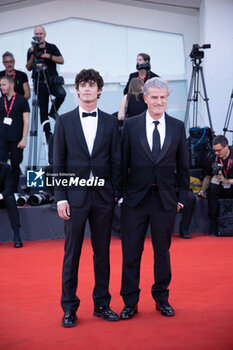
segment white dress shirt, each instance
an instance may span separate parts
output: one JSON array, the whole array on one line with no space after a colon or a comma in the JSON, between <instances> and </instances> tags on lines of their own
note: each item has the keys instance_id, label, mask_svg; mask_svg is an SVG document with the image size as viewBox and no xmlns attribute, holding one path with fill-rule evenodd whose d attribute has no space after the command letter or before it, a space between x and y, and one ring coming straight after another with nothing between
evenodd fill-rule
<instances>
[{"instance_id":1,"label":"white dress shirt","mask_svg":"<svg viewBox=\"0 0 233 350\"><path fill-rule=\"evenodd\" d=\"M96 112L96 117L89 116L83 118L82 116L83 112L89 113L89 112L85 111L80 105L79 108L80 119L82 127L86 142L88 147L89 153L91 155L95 139L96 135L97 128L98 122L98 112L96 107L93 111L91 111L90 113L95 112Z\"/></svg>"},{"instance_id":2,"label":"white dress shirt","mask_svg":"<svg viewBox=\"0 0 233 350\"><path fill-rule=\"evenodd\" d=\"M155 126L154 122L155 120L150 115L148 110L147 109L146 116L146 134L149 146L152 152L153 144L153 134ZM166 133L166 129L165 114L162 115L159 120L158 118L159 123L157 126L158 131L160 136L160 141L161 149L164 143Z\"/></svg>"}]
</instances>

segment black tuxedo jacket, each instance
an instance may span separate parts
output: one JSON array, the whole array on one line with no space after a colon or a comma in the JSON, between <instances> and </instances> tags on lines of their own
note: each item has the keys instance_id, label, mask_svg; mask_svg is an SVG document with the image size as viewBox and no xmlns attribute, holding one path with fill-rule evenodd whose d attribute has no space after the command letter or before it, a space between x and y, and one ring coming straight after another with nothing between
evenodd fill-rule
<instances>
[{"instance_id":1,"label":"black tuxedo jacket","mask_svg":"<svg viewBox=\"0 0 233 350\"><path fill-rule=\"evenodd\" d=\"M185 134L184 123L176 119L169 116L165 112L166 132L164 143L159 155L156 161L151 151L147 140L146 131L146 111L138 116L127 119L123 128L122 147L123 177L123 193L124 201L127 205L132 207L137 205L143 198L151 188L154 183L158 185L160 197L164 207L167 210L174 209L174 205L177 205L177 197L176 190L178 185L179 194L178 201L184 204L189 188L189 158L186 143L186 138Z\"/></svg>"},{"instance_id":2,"label":"black tuxedo jacket","mask_svg":"<svg viewBox=\"0 0 233 350\"><path fill-rule=\"evenodd\" d=\"M128 93L129 85L131 79L133 78L137 78L139 73L138 70L137 72L131 73L129 77L128 81L123 92L124 92L124 95ZM147 74L144 82L145 82L150 79L154 77L159 77L159 76L151 71L147 71Z\"/></svg>"},{"instance_id":3,"label":"black tuxedo jacket","mask_svg":"<svg viewBox=\"0 0 233 350\"><path fill-rule=\"evenodd\" d=\"M73 174L80 179L89 179L91 170L94 177L105 180L105 185L102 187L96 187L104 201L111 204L114 200L114 196L118 198L120 194L121 168L120 136L119 133L117 119L110 115L98 110L98 122L96 135L91 156L89 153L82 127L78 108L58 117L56 121L54 136L53 171L57 174L64 173ZM68 200L70 206L79 207L84 204L88 190L88 186L55 186L55 201ZM69 180L69 176L66 178Z\"/></svg>"},{"instance_id":4,"label":"black tuxedo jacket","mask_svg":"<svg viewBox=\"0 0 233 350\"><path fill-rule=\"evenodd\" d=\"M13 194L12 183L12 181L10 167L7 163L3 162L0 162L0 192L3 196L5 198Z\"/></svg>"}]
</instances>

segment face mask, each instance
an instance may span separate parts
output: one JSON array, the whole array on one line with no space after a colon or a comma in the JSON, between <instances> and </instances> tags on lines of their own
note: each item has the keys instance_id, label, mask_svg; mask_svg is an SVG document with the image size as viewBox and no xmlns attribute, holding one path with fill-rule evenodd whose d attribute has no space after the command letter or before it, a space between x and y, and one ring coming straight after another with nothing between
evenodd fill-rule
<instances>
[{"instance_id":1,"label":"face mask","mask_svg":"<svg viewBox=\"0 0 233 350\"><path fill-rule=\"evenodd\" d=\"M151 67L150 68L150 63L148 62L143 64L138 64L137 63L136 68L138 71L141 70L145 69L145 70L149 71Z\"/></svg>"}]
</instances>

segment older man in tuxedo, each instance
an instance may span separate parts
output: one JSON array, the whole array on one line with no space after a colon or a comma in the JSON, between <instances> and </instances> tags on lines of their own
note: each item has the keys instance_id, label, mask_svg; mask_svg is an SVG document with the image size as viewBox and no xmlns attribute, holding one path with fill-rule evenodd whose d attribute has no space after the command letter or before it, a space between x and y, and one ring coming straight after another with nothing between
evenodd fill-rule
<instances>
[{"instance_id":1,"label":"older man in tuxedo","mask_svg":"<svg viewBox=\"0 0 233 350\"><path fill-rule=\"evenodd\" d=\"M166 81L159 78L152 78L144 84L144 98L148 107L147 111L140 115L127 120L124 127L122 140L123 184L122 223L123 269L121 292L125 305L121 313L121 319L130 319L138 312L140 269L140 265L147 228L149 223L151 227L151 236L154 253L154 283L152 287L152 295L156 303L156 309L166 316L174 316L174 310L168 302L169 291L168 287L171 280L170 253L171 236L177 212L183 206L189 187L189 164L184 125L181 121L173 118L165 113L169 91ZM177 203L176 188L178 182L179 196Z\"/></svg>"},{"instance_id":2,"label":"older man in tuxedo","mask_svg":"<svg viewBox=\"0 0 233 350\"><path fill-rule=\"evenodd\" d=\"M66 173L75 175L76 179L80 179L80 186L55 187L55 197L57 201L59 216L65 220L65 232L66 236L62 280L62 291L61 304L65 314L62 320L62 327L71 327L75 325L77 317L76 312L79 306L80 300L76 295L78 279L77 275L86 221L89 220L91 231L91 240L94 253L94 262L95 284L93 292L94 308L94 315L108 321L117 321L119 316L108 307L111 297L109 291L109 277L110 273L109 256L109 249L114 206L119 196L119 190L121 170L121 162L119 133L117 119L103 112L97 108L97 99L100 95L103 85L103 80L99 73L92 69L80 71L76 78L75 83L80 100L80 104L78 108L57 118L54 136L54 153L53 162L54 172L58 174ZM98 183L92 181L90 187L87 183L93 179L104 180Z\"/></svg>"}]
</instances>

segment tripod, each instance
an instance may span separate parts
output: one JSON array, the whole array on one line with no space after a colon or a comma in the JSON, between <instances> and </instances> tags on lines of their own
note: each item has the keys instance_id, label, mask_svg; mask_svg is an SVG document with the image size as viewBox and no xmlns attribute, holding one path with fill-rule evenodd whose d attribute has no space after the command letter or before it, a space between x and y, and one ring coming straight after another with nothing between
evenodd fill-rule
<instances>
[{"instance_id":1,"label":"tripod","mask_svg":"<svg viewBox=\"0 0 233 350\"><path fill-rule=\"evenodd\" d=\"M189 91L188 95L184 124L185 122L185 127L187 127L188 120L191 100L192 101L194 102L193 113L193 127L197 127L198 112L198 108L199 96L199 94L204 101L205 101L206 105L207 111L212 137L214 136L212 123L210 113L207 94L204 77L203 68L201 65L202 60L199 58L193 58L192 60L193 64L192 75L190 83ZM203 86L204 97L201 95L199 87L200 81L201 78L202 88Z\"/></svg>"},{"instance_id":2,"label":"tripod","mask_svg":"<svg viewBox=\"0 0 233 350\"><path fill-rule=\"evenodd\" d=\"M32 114L30 134L29 150L28 163L27 170L31 169L36 170L38 164L37 161L37 151L38 121L38 109L39 105L38 98L40 82L40 77L42 77L43 78L47 88L49 96L53 106L55 112L57 113L55 105L52 99L52 98L47 78L46 73L47 66L43 63L36 63L34 70L33 75L36 74L34 81L32 103L33 108L32 109Z\"/></svg>"},{"instance_id":3,"label":"tripod","mask_svg":"<svg viewBox=\"0 0 233 350\"><path fill-rule=\"evenodd\" d=\"M233 106L233 88L232 90L232 94L231 92L230 100L228 108L226 117L224 127L223 129L224 133L224 137L227 131L232 132L233 132L233 130L230 130L228 129L231 115L232 110Z\"/></svg>"}]
</instances>

